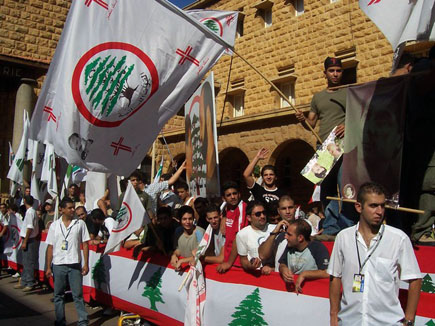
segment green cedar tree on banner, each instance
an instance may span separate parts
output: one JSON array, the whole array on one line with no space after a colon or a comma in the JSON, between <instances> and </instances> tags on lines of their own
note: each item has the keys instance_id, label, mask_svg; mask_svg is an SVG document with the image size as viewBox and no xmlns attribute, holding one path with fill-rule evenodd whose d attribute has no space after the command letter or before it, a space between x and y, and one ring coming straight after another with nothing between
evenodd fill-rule
<instances>
[{"instance_id":1,"label":"green cedar tree on banner","mask_svg":"<svg viewBox=\"0 0 435 326\"><path fill-rule=\"evenodd\" d=\"M156 304L158 302L165 303L162 298L162 294L160 290L162 285L162 268L159 268L151 277L146 283L142 296L148 298L150 302L150 309L156 311L158 311Z\"/></svg>"},{"instance_id":2,"label":"green cedar tree on banner","mask_svg":"<svg viewBox=\"0 0 435 326\"><path fill-rule=\"evenodd\" d=\"M435 285L432 280L431 276L428 274L426 274L423 279L422 282L421 291L424 292L431 293L435 293Z\"/></svg>"},{"instance_id":3,"label":"green cedar tree on banner","mask_svg":"<svg viewBox=\"0 0 435 326\"><path fill-rule=\"evenodd\" d=\"M259 293L259 288L257 288L241 302L238 307L234 308L237 310L230 316L234 318L229 324L229 326L265 326L269 324L263 319L264 313L262 312L262 308L261 299Z\"/></svg>"},{"instance_id":4,"label":"green cedar tree on banner","mask_svg":"<svg viewBox=\"0 0 435 326\"><path fill-rule=\"evenodd\" d=\"M95 281L97 290L98 289L101 289L101 285L104 283L106 283L106 280L105 267L102 259L101 258L97 260L97 261L92 269L92 279Z\"/></svg>"},{"instance_id":5,"label":"green cedar tree on banner","mask_svg":"<svg viewBox=\"0 0 435 326\"><path fill-rule=\"evenodd\" d=\"M435 326L435 321L434 323L433 319L430 320L424 325L429 326Z\"/></svg>"}]
</instances>

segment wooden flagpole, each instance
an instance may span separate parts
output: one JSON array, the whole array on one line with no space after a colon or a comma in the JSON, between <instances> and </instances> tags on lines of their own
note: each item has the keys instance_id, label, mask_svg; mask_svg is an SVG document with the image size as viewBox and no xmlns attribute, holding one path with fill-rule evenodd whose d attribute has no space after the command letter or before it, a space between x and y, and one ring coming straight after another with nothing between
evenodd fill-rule
<instances>
[{"instance_id":1,"label":"wooden flagpole","mask_svg":"<svg viewBox=\"0 0 435 326\"><path fill-rule=\"evenodd\" d=\"M419 214L424 214L425 212L426 211L414 209L396 206L385 205L385 208L395 210L412 213ZM333 197L327 196L326 199L330 200L341 201L351 203L355 203L358 201L351 199L346 199L337 197Z\"/></svg>"},{"instance_id":2,"label":"wooden flagpole","mask_svg":"<svg viewBox=\"0 0 435 326\"><path fill-rule=\"evenodd\" d=\"M270 84L273 89L284 99L288 102L290 106L295 112L300 113L302 112L295 108L291 102L288 97L286 97L276 85L265 76L255 67L250 63L234 49L231 50L237 55L249 66L258 74L269 84ZM322 143L322 141L318 134L314 131L313 127L308 123L305 123L319 142L320 143Z\"/></svg>"}]
</instances>

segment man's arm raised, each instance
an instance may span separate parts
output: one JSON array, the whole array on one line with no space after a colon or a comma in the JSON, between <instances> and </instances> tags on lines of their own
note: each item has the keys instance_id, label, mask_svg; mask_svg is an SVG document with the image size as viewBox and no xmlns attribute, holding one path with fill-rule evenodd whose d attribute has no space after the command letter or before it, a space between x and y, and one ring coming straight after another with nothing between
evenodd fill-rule
<instances>
[{"instance_id":1,"label":"man's arm raised","mask_svg":"<svg viewBox=\"0 0 435 326\"><path fill-rule=\"evenodd\" d=\"M268 149L262 148L257 152L257 153L253 160L248 165L243 173L244 178L248 188L252 188L254 185L255 181L252 175L253 172L255 167L260 160L266 158L269 152Z\"/></svg>"}]
</instances>

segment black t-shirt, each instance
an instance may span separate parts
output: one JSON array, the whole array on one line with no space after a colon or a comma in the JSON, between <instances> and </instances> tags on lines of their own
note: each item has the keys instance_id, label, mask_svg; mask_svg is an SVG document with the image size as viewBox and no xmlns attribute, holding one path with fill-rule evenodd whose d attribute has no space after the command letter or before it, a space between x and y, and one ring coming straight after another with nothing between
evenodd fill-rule
<instances>
[{"instance_id":1,"label":"black t-shirt","mask_svg":"<svg viewBox=\"0 0 435 326\"><path fill-rule=\"evenodd\" d=\"M254 183L254 186L250 189L249 189L254 197L255 200L261 201L265 203L267 205L273 202L278 202L279 200L285 193L284 191L278 188L277 187L274 191L268 190L256 183Z\"/></svg>"},{"instance_id":2,"label":"black t-shirt","mask_svg":"<svg viewBox=\"0 0 435 326\"><path fill-rule=\"evenodd\" d=\"M88 230L89 234L93 234L96 238L101 230L102 235L101 239L106 240L107 240L109 236L109 232L107 228L103 225L98 224L94 223L90 217L88 217L85 222Z\"/></svg>"}]
</instances>

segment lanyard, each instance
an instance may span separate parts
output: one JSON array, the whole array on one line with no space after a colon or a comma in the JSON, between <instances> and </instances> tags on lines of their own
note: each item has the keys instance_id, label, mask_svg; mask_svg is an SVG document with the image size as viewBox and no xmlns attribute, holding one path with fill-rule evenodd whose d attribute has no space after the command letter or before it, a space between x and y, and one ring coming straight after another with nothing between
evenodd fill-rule
<instances>
[{"instance_id":1,"label":"lanyard","mask_svg":"<svg viewBox=\"0 0 435 326\"><path fill-rule=\"evenodd\" d=\"M377 248L383 236L383 234L385 226L382 223L381 229L379 233L379 238L375 246L368 256L365 259L361 265L361 261L359 251L357 238L358 236L358 229L356 229L355 236L355 240L358 258L359 270L359 274L361 274L362 270L367 262L371 257Z\"/></svg>"},{"instance_id":2,"label":"lanyard","mask_svg":"<svg viewBox=\"0 0 435 326\"><path fill-rule=\"evenodd\" d=\"M63 236L65 240L66 241L74 225L77 224L78 220L77 220L73 223L75 224L70 225L67 229L66 227L67 232L66 237L63 231L62 226L63 222L61 220L61 223L60 228Z\"/></svg>"}]
</instances>

